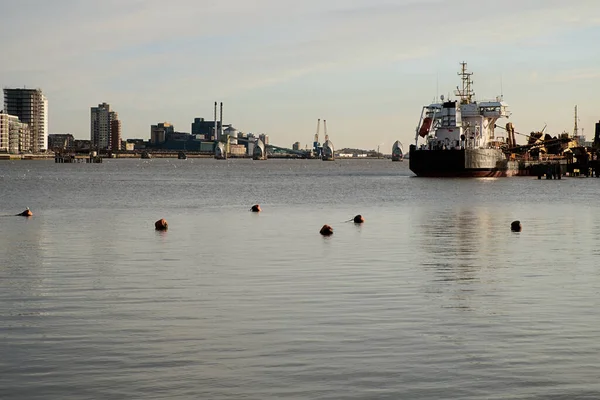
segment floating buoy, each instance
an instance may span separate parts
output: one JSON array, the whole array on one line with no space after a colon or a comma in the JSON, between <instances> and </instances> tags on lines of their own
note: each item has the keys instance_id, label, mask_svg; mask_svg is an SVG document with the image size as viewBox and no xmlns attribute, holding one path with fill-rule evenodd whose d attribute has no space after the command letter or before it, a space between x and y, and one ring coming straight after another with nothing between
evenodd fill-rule
<instances>
[{"instance_id":1,"label":"floating buoy","mask_svg":"<svg viewBox=\"0 0 600 400\"><path fill-rule=\"evenodd\" d=\"M155 222L155 229L159 231L166 231L168 228L168 224L166 220L165 219L161 219Z\"/></svg>"},{"instance_id":2,"label":"floating buoy","mask_svg":"<svg viewBox=\"0 0 600 400\"><path fill-rule=\"evenodd\" d=\"M260 205L256 204L252 206L251 209L252 212L260 212L261 210L261 209Z\"/></svg>"},{"instance_id":3,"label":"floating buoy","mask_svg":"<svg viewBox=\"0 0 600 400\"><path fill-rule=\"evenodd\" d=\"M361 215L356 215L353 220L355 222L353 223L360 224L365 222L365 221L364 217Z\"/></svg>"},{"instance_id":4,"label":"floating buoy","mask_svg":"<svg viewBox=\"0 0 600 400\"><path fill-rule=\"evenodd\" d=\"M33 215L30 209L28 207L26 210L21 213L17 214L17 216L31 217Z\"/></svg>"},{"instance_id":5,"label":"floating buoy","mask_svg":"<svg viewBox=\"0 0 600 400\"><path fill-rule=\"evenodd\" d=\"M326 224L325 226L324 224L320 231L320 234L324 236L329 236L333 234L333 228L329 225Z\"/></svg>"},{"instance_id":6,"label":"floating buoy","mask_svg":"<svg viewBox=\"0 0 600 400\"><path fill-rule=\"evenodd\" d=\"M513 221L511 224L511 231L516 232L521 232L522 228L520 221L516 220L518 221Z\"/></svg>"}]
</instances>

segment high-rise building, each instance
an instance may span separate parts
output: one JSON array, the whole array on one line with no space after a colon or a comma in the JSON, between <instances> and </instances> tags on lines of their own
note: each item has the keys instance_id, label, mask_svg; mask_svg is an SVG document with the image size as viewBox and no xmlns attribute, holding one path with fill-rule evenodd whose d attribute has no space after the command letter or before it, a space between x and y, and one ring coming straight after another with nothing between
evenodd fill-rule
<instances>
[{"instance_id":1,"label":"high-rise building","mask_svg":"<svg viewBox=\"0 0 600 400\"><path fill-rule=\"evenodd\" d=\"M17 117L14 117L9 126L10 131L9 140L9 152L14 154L30 152L32 147L32 136L30 128L27 123L20 122Z\"/></svg>"},{"instance_id":2,"label":"high-rise building","mask_svg":"<svg viewBox=\"0 0 600 400\"><path fill-rule=\"evenodd\" d=\"M163 122L155 125L151 125L151 136L150 143L154 145L159 145L165 143L168 133L174 133L174 126L167 122Z\"/></svg>"},{"instance_id":3,"label":"high-rise building","mask_svg":"<svg viewBox=\"0 0 600 400\"><path fill-rule=\"evenodd\" d=\"M118 118L118 115L115 113L114 119L111 120L111 132L110 149L114 151L118 151L122 149L121 144L121 122Z\"/></svg>"},{"instance_id":4,"label":"high-rise building","mask_svg":"<svg viewBox=\"0 0 600 400\"><path fill-rule=\"evenodd\" d=\"M91 115L90 138L93 149L109 149L111 141L111 122L118 119L118 114L110 109L110 105L106 103L102 103L95 107L91 107Z\"/></svg>"},{"instance_id":5,"label":"high-rise building","mask_svg":"<svg viewBox=\"0 0 600 400\"><path fill-rule=\"evenodd\" d=\"M20 151L31 151L35 153L47 150L48 130L48 101L40 89L34 89L18 88L16 89L4 88L4 113L17 117L21 123L27 123L31 137L24 142L29 142L30 150L24 149Z\"/></svg>"}]
</instances>

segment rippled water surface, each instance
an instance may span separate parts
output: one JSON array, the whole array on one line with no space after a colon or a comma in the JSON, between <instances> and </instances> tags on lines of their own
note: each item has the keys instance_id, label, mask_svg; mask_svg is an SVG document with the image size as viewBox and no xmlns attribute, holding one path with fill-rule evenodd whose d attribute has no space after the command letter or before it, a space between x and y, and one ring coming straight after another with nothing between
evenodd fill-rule
<instances>
[{"instance_id":1,"label":"rippled water surface","mask_svg":"<svg viewBox=\"0 0 600 400\"><path fill-rule=\"evenodd\" d=\"M412 177L407 164L383 160L340 160L333 162L289 160L108 160L98 165L19 161L0 163L0 214L11 215L31 207L33 218L0 216L0 399L595 399L600 398L600 268L600 215L598 205L600 179L575 178L552 181L523 178L477 179L424 179ZM159 218L168 219L169 232L156 233L153 224ZM333 225L335 234L325 239L317 233L324 222ZM367 219L362 227L345 221L360 213ZM510 221L522 220L523 232L511 233ZM256 202L264 209L259 215L247 211Z\"/></svg>"}]
</instances>

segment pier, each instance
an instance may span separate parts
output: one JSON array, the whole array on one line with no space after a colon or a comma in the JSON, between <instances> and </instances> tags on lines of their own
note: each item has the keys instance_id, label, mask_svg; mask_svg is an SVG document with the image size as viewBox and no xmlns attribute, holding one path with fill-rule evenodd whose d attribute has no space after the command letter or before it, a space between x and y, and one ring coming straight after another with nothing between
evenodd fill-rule
<instances>
[{"instance_id":1,"label":"pier","mask_svg":"<svg viewBox=\"0 0 600 400\"><path fill-rule=\"evenodd\" d=\"M87 155L75 154L55 154L55 163L102 163L102 157L92 153Z\"/></svg>"}]
</instances>

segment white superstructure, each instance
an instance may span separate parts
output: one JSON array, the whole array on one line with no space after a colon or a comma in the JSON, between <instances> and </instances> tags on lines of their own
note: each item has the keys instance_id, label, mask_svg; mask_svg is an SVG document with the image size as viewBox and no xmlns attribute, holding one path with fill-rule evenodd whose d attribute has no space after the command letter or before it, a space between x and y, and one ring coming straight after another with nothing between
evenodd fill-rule
<instances>
[{"instance_id":1,"label":"white superstructure","mask_svg":"<svg viewBox=\"0 0 600 400\"><path fill-rule=\"evenodd\" d=\"M462 87L457 89L455 93L460 100L445 101L442 95L440 103L434 103L423 107L416 131L415 144L420 150L457 149L479 149L496 148L503 138L499 140L495 136L495 125L497 120L501 118L508 118L510 114L507 104L499 97L492 101L476 102L472 88L471 73L467 72L467 64L463 62L461 71ZM424 139L419 147L420 138Z\"/></svg>"}]
</instances>

